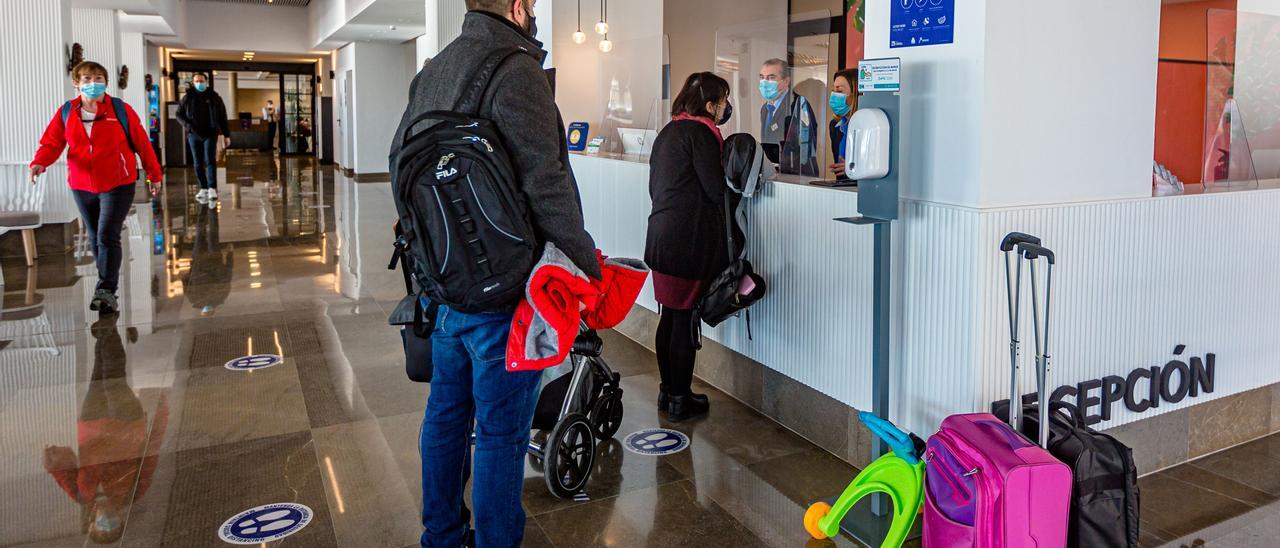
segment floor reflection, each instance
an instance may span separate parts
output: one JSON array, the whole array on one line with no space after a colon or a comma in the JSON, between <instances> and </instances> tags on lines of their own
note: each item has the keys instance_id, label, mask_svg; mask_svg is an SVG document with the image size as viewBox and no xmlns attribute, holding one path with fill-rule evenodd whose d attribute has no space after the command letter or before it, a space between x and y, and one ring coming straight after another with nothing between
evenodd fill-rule
<instances>
[{"instance_id":1,"label":"floor reflection","mask_svg":"<svg viewBox=\"0 0 1280 548\"><path fill-rule=\"evenodd\" d=\"M31 270L19 261L3 261L7 292L0 304L0 535L0 545L218 546L215 530L228 517L253 506L281 502L303 503L315 511L313 522L286 542L306 546L410 546L418 540L421 491L416 439L429 387L406 380L399 336L385 319L405 291L399 273L387 270L395 213L389 183L358 183L308 159L232 153L220 173L221 199L212 206L195 201L196 182L188 170L172 170L160 196L139 195L127 223L120 314L102 318L86 310L96 279L82 241L64 255L47 255ZM656 410L657 376L652 352L615 333L605 333L605 359L623 376L625 415L619 436L651 426L679 429L692 439L689 450L658 458L626 452L616 440L601 445L584 501L559 500L548 494L538 462L526 463L523 504L528 512L525 546L849 546L852 540L810 541L800 522L809 502L838 494L857 470L716 389L700 384L713 401L710 417L679 424L667 424ZM1265 545L1280 535L1280 437L1272 437L1143 479L1143 545ZM227 370L225 362L253 353L283 355L281 364L252 372Z\"/></svg>"},{"instance_id":2,"label":"floor reflection","mask_svg":"<svg viewBox=\"0 0 1280 548\"><path fill-rule=\"evenodd\" d=\"M155 472L159 448L164 440L169 411L163 395L152 419L129 383L127 372L127 357L118 325L119 314L108 314L96 321L91 330L94 342L92 375L76 421L77 448L54 445L44 448L44 467L58 486L81 510L81 532L95 543L104 544L118 542L124 534L126 518L135 500L146 495ZM136 341L138 334L136 328L126 328L130 341Z\"/></svg>"}]
</instances>

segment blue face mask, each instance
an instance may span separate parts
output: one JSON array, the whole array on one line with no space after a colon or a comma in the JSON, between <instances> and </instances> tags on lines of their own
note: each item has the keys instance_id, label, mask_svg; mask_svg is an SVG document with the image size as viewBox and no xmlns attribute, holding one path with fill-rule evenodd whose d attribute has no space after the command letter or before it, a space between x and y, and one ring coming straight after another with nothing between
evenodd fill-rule
<instances>
[{"instance_id":1,"label":"blue face mask","mask_svg":"<svg viewBox=\"0 0 1280 548\"><path fill-rule=\"evenodd\" d=\"M95 100L100 98L105 95L107 85L104 83L89 83L79 85L79 90L87 99Z\"/></svg>"},{"instance_id":2,"label":"blue face mask","mask_svg":"<svg viewBox=\"0 0 1280 548\"><path fill-rule=\"evenodd\" d=\"M777 81L764 80L760 80L759 85L759 90L764 99L770 101L776 100L780 95L779 86Z\"/></svg>"},{"instance_id":3,"label":"blue face mask","mask_svg":"<svg viewBox=\"0 0 1280 548\"><path fill-rule=\"evenodd\" d=\"M847 100L847 94L832 92L829 99L829 105L833 113L839 117L844 117L850 112L851 108Z\"/></svg>"},{"instance_id":4,"label":"blue face mask","mask_svg":"<svg viewBox=\"0 0 1280 548\"><path fill-rule=\"evenodd\" d=\"M194 86L195 89L200 92L204 92L208 87L207 83L195 83Z\"/></svg>"}]
</instances>

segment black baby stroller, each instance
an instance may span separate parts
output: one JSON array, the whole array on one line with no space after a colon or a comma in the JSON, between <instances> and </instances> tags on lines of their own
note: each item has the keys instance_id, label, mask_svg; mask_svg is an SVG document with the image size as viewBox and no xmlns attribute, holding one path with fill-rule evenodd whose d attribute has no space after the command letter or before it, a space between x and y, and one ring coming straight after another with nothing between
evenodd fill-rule
<instances>
[{"instance_id":1,"label":"black baby stroller","mask_svg":"<svg viewBox=\"0 0 1280 548\"><path fill-rule=\"evenodd\" d=\"M597 440L604 441L613 437L621 426L623 408L619 374L611 370L601 357L603 342L597 333L583 324L570 352L571 370L546 385L541 392L533 420L533 428L547 434L531 439L528 450L535 463L541 463L548 490L558 498L571 498L585 487L594 464Z\"/></svg>"}]
</instances>

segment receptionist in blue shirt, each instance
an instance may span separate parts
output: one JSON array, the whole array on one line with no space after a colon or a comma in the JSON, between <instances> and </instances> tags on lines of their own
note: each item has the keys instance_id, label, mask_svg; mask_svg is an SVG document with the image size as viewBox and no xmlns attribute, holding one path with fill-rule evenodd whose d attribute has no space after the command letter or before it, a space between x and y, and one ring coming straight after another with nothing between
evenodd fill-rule
<instances>
[{"instance_id":1,"label":"receptionist in blue shirt","mask_svg":"<svg viewBox=\"0 0 1280 548\"><path fill-rule=\"evenodd\" d=\"M837 179L844 181L849 179L845 174L845 137L847 133L849 118L857 108L857 92L855 86L857 73L856 69L846 69L836 73L832 81L829 99L829 107L835 118L829 122L829 133L834 162L829 167L830 172L836 175Z\"/></svg>"}]
</instances>

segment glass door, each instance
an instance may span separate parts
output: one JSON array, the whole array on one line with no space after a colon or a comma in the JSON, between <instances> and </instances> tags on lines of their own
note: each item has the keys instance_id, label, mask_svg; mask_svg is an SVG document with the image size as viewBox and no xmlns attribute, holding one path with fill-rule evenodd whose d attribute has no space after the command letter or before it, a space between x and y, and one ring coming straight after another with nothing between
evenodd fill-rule
<instances>
[{"instance_id":1,"label":"glass door","mask_svg":"<svg viewBox=\"0 0 1280 548\"><path fill-rule=\"evenodd\" d=\"M312 150L312 138L314 134L314 116L313 109L314 93L313 76L309 74L284 74L282 86L282 112L280 146L283 154L309 154Z\"/></svg>"}]
</instances>

